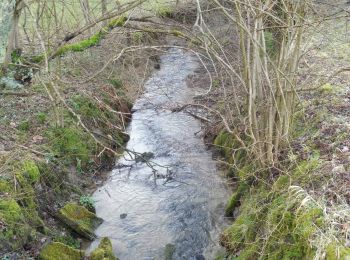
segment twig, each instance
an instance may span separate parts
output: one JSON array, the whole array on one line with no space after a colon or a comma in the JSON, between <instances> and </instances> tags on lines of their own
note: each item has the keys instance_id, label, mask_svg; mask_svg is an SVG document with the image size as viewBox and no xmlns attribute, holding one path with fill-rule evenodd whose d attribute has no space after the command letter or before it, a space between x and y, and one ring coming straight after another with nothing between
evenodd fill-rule
<instances>
[{"instance_id":1,"label":"twig","mask_svg":"<svg viewBox=\"0 0 350 260\"><path fill-rule=\"evenodd\" d=\"M6 95L19 96L24 97L33 95L33 93L23 92L6 91L5 91L0 91L0 95Z\"/></svg>"}]
</instances>

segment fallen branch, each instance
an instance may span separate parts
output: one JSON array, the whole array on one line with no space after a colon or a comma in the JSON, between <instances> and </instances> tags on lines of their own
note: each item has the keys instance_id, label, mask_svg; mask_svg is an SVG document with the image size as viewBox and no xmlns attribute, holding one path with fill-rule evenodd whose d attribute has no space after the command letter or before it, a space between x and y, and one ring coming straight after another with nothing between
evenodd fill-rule
<instances>
[{"instance_id":1,"label":"fallen branch","mask_svg":"<svg viewBox=\"0 0 350 260\"><path fill-rule=\"evenodd\" d=\"M15 96L19 96L23 97L30 96L34 93L22 92L6 91L0 91L0 95L6 95L10 96L8 95Z\"/></svg>"}]
</instances>

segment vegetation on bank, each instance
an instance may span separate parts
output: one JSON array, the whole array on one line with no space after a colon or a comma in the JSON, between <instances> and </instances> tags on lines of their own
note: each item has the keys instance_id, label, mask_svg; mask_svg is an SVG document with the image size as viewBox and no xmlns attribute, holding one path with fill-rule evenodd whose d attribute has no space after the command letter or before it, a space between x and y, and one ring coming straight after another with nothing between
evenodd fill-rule
<instances>
[{"instance_id":1,"label":"vegetation on bank","mask_svg":"<svg viewBox=\"0 0 350 260\"><path fill-rule=\"evenodd\" d=\"M0 251L6 254L1 257L14 257L13 252L20 252L25 248L30 251L35 249L41 242L57 241L45 248L41 255L41 259L57 259L64 252L81 257L81 252L73 248L80 248L77 234L91 240L94 236L94 229L101 221L92 213L94 204L84 193L84 189L94 185L95 170L107 169L112 166L115 160L115 155L104 148L121 149L127 137L123 132L110 126L122 121L128 122L127 112L130 106L128 102L118 98L118 103L106 91L105 101L108 106L103 106L87 96L77 95L72 96L69 102L74 111L91 131L95 131L98 135L91 134L78 124L76 116L68 110L63 110L64 124L58 127L55 123L47 123L54 118L54 113L45 113L41 112L18 126L18 130L23 138L39 126L42 136L36 136L41 142L34 150L17 149L15 153L8 154L6 153L0 154L1 169L0 188L0 216L1 222ZM112 112L112 109L126 112L124 116ZM67 228L64 236L61 235L63 223ZM112 85L109 90L113 94L116 90ZM105 148L96 143L96 139L105 145ZM123 88L119 87L118 91L121 92ZM76 201L80 206L70 201Z\"/></svg>"},{"instance_id":2,"label":"vegetation on bank","mask_svg":"<svg viewBox=\"0 0 350 260\"><path fill-rule=\"evenodd\" d=\"M308 107L308 111L303 109L295 114L291 146L292 148L281 161L280 169L274 168L266 170L259 169L252 159L243 153L239 143L232 134L222 131L216 138L214 143L229 164L227 171L229 177L237 183L233 193L227 204L225 215L233 219L232 225L225 230L221 237L221 244L228 250L227 255L220 256L216 259L338 259L346 259L350 257L350 249L346 243L346 234L342 227L348 223L348 210L346 205L342 206L341 200L336 202L329 187L330 183L335 182L338 175L345 172L338 166L332 167L328 158L331 153L337 153L337 147L342 147L349 139L349 134L346 128L342 127L336 132L329 132L324 126L331 128L331 123L338 120L331 114L325 114L320 108L327 100L329 108L343 102L342 97L347 92L340 88L332 88L333 97L329 99L329 93L323 86L316 94L318 98L310 103L305 100L303 106ZM326 144L334 147L330 150L325 149ZM308 140L301 147L300 140Z\"/></svg>"}]
</instances>

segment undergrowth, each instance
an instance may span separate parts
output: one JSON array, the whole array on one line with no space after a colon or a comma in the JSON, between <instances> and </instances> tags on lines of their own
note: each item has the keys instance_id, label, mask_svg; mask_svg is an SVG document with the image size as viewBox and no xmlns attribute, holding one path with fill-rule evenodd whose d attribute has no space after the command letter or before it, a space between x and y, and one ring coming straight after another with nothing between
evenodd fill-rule
<instances>
[{"instance_id":1,"label":"undergrowth","mask_svg":"<svg viewBox=\"0 0 350 260\"><path fill-rule=\"evenodd\" d=\"M88 212L94 212L94 201L82 192L83 188L91 185L93 176L96 170L112 166L115 160L115 155L106 151L101 145L97 145L96 140L100 140L107 147L114 149L121 149L126 139L125 134L119 129L114 126L122 122L127 123L127 118L121 118L120 114L112 112L122 109L128 113L128 106L123 103L122 99L116 96L112 86L110 93L106 91L105 101L111 106L104 106L85 95L73 95L68 102L81 121L93 132L89 133L78 123L76 116L67 110L63 111L64 115L64 125L59 127L50 119L54 116L49 112L35 114L33 119L25 121L18 126L18 132L28 133L33 130L33 125L36 121L40 127L46 126L43 130L43 143L35 148L41 151L32 153L28 150L17 150L11 154L0 155L0 247L1 257L11 256L15 252L22 252L26 249L33 247L45 236L57 242L60 247L68 246L78 248L79 242L69 234L62 235L58 228L47 223L47 212L51 213L63 206L67 202L76 201L89 210ZM112 97L117 97L120 102L115 102ZM118 91L122 91L122 86L118 86Z\"/></svg>"},{"instance_id":2,"label":"undergrowth","mask_svg":"<svg viewBox=\"0 0 350 260\"><path fill-rule=\"evenodd\" d=\"M323 185L329 180L329 176L320 175L325 163L320 157L320 152L316 149L308 149L306 159L304 153L289 155L285 162L285 171L258 170L254 163L240 147L239 144L231 134L222 130L217 137L214 143L230 166L228 166L229 177L237 183L235 190L227 204L226 211L226 216L234 218L232 225L222 233L221 244L227 248L227 254L216 259L266 259L270 260L291 259L348 259L350 255L350 249L346 247L346 236L340 235L340 231L336 228L337 224L343 223L346 218L343 214L350 213L345 209L339 214L343 217L334 217L335 211L327 207L327 202L320 200L316 200L309 194L309 190L321 190ZM296 123L295 136L314 134L317 130L317 122L313 122L308 129L299 128Z\"/></svg>"}]
</instances>

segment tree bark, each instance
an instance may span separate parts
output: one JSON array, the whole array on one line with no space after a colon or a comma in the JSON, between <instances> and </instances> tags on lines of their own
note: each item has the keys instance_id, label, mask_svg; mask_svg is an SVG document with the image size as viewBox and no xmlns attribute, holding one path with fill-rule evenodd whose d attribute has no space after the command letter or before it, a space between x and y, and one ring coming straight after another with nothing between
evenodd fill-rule
<instances>
[{"instance_id":1,"label":"tree bark","mask_svg":"<svg viewBox=\"0 0 350 260\"><path fill-rule=\"evenodd\" d=\"M16 0L15 6L12 17L11 22L11 29L8 36L8 41L7 45L5 58L3 63L5 68L11 61L11 54L13 50L18 49L20 48L19 37L19 23L20 15L23 5L21 4L23 4L22 0Z\"/></svg>"}]
</instances>

